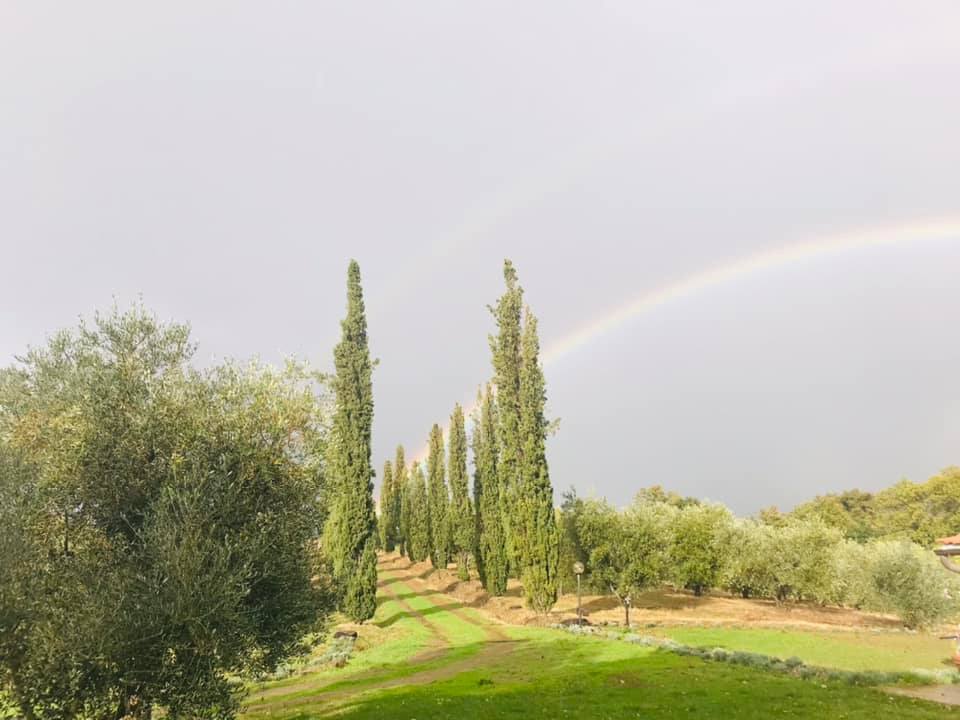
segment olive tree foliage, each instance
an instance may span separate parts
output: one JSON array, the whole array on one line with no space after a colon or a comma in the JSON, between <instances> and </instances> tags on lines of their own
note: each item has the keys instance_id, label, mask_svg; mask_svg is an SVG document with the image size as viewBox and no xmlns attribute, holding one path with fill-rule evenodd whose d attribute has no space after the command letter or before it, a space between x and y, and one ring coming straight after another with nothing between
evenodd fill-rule
<instances>
[{"instance_id":1,"label":"olive tree foliage","mask_svg":"<svg viewBox=\"0 0 960 720\"><path fill-rule=\"evenodd\" d=\"M720 586L727 590L744 598L759 598L770 597L776 584L775 561L773 554L775 528L752 520L738 520L727 528L722 537L722 542L726 555L720 575Z\"/></svg>"},{"instance_id":2,"label":"olive tree foliage","mask_svg":"<svg viewBox=\"0 0 960 720\"><path fill-rule=\"evenodd\" d=\"M641 591L658 586L664 577L670 544L669 525L673 515L664 508L648 504L638 504L623 512L618 512L603 500L581 500L570 514L580 546L587 557L586 563L595 584L602 583L621 603L624 609L626 626L630 627L630 609Z\"/></svg>"},{"instance_id":3,"label":"olive tree foliage","mask_svg":"<svg viewBox=\"0 0 960 720\"><path fill-rule=\"evenodd\" d=\"M717 586L727 553L724 543L726 532L733 520L732 514L725 506L714 504L692 504L679 509L672 524L673 536L670 549L670 579L675 585L691 590L697 597Z\"/></svg>"},{"instance_id":4,"label":"olive tree foliage","mask_svg":"<svg viewBox=\"0 0 960 720\"><path fill-rule=\"evenodd\" d=\"M877 610L895 613L909 627L922 627L931 625L955 614L960 610L960 584L955 577L944 570L933 554L914 543L903 541L885 541L874 544L870 576L872 580L872 603Z\"/></svg>"},{"instance_id":5,"label":"olive tree foliage","mask_svg":"<svg viewBox=\"0 0 960 720\"><path fill-rule=\"evenodd\" d=\"M237 709L239 684L230 679L269 669L302 648L302 638L321 622L333 601L311 580L320 568L314 549L324 514L320 505L326 412L316 395L315 378L295 364L281 370L230 364L200 372L188 365L193 351L186 326L162 323L139 307L102 316L72 332L61 332L0 375L0 587L0 681L24 718L92 718L149 717L154 708L164 708L169 716L231 717Z\"/></svg>"},{"instance_id":6,"label":"olive tree foliage","mask_svg":"<svg viewBox=\"0 0 960 720\"><path fill-rule=\"evenodd\" d=\"M960 614L960 579L944 570L930 551L910 541L869 541L862 543L843 537L843 532L815 515L777 517L774 524L755 519L736 519L722 506L699 503L654 488L638 494L632 507L618 512L603 502L583 500L570 493L565 494L558 524L563 536L561 543L563 563L584 562L586 588L617 596L627 612L638 591L655 583L669 583L698 593L716 586L741 597L785 602L813 602L895 614L909 627L923 627Z\"/></svg>"}]
</instances>

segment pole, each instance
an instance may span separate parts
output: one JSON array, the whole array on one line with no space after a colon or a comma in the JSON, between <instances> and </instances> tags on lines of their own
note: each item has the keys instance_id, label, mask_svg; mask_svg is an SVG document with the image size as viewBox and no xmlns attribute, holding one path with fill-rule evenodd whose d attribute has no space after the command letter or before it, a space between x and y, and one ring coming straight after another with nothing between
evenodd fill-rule
<instances>
[{"instance_id":1,"label":"pole","mask_svg":"<svg viewBox=\"0 0 960 720\"><path fill-rule=\"evenodd\" d=\"M581 576L578 572L577 577L577 610L578 626L582 627L582 621L581 598Z\"/></svg>"}]
</instances>

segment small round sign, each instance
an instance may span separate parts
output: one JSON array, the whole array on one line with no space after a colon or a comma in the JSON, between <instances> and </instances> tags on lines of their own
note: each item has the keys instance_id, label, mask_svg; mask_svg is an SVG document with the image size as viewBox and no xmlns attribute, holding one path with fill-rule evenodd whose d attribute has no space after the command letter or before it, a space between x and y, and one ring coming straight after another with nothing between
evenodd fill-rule
<instances>
[{"instance_id":1,"label":"small round sign","mask_svg":"<svg viewBox=\"0 0 960 720\"><path fill-rule=\"evenodd\" d=\"M573 565L573 570L574 574L579 575L583 573L585 568L582 562L577 561Z\"/></svg>"}]
</instances>

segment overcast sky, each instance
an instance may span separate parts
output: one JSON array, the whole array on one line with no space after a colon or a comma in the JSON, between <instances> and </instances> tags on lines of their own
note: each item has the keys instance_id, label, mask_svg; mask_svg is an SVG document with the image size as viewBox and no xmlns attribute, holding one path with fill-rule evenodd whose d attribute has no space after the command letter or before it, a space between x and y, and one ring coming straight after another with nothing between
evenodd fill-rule
<instances>
[{"instance_id":1,"label":"overcast sky","mask_svg":"<svg viewBox=\"0 0 960 720\"><path fill-rule=\"evenodd\" d=\"M354 256L362 266L375 371L375 464L379 468L398 442L412 450L491 374L486 335L494 327L486 307L500 293L502 258L513 258L547 347L643 293L754 254L861 227L884 228L960 216L960 7L955 0L748 2L256 2L69 3L7 0L0 5L0 363L96 310L142 298L161 317L191 322L202 361L256 355L272 363L291 353L328 368L344 311L346 262ZM809 258L692 293L640 315L546 366L551 415L563 418L548 448L554 485L627 503L638 488L653 484L725 502L744 514L773 503L786 508L817 493L848 488L880 489L904 477L919 480L960 459L960 236L918 242L906 235L894 246Z\"/></svg>"}]
</instances>

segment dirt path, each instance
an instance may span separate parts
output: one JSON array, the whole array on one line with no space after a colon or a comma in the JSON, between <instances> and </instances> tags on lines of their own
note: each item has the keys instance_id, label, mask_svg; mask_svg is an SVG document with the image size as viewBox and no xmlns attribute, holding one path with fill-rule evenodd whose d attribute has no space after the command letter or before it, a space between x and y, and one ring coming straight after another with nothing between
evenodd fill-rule
<instances>
[{"instance_id":1,"label":"dirt path","mask_svg":"<svg viewBox=\"0 0 960 720\"><path fill-rule=\"evenodd\" d=\"M933 685L910 688L889 688L886 690L892 694L910 697L935 702L946 705L956 706L960 706L960 686L956 685Z\"/></svg>"},{"instance_id":2,"label":"dirt path","mask_svg":"<svg viewBox=\"0 0 960 720\"><path fill-rule=\"evenodd\" d=\"M364 683L356 687L337 688L325 691L323 687L338 684L336 679L314 689L308 675L304 677L304 682L252 693L253 699L247 709L251 714L268 707L271 712L321 702L332 712L370 692L410 685L422 685L448 678L467 671L495 664L525 642L511 639L498 625L481 615L467 612L461 603L450 597L437 593L416 577L399 575L405 567L395 559L380 560L379 568L380 580L378 586L381 595L397 603L409 617L414 618L431 632L430 647L405 661L405 665L414 666L443 661L454 649L446 643L441 629L421 611L413 607L391 587L401 581L412 589L416 596L421 597L437 607L439 613L448 613L483 630L485 638L480 649L468 657L403 676ZM383 669L375 669L348 678L350 682L366 680L383 673ZM270 698L296 693L298 697L266 703ZM442 597L442 606L436 599Z\"/></svg>"}]
</instances>

